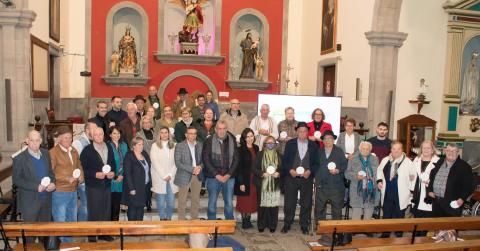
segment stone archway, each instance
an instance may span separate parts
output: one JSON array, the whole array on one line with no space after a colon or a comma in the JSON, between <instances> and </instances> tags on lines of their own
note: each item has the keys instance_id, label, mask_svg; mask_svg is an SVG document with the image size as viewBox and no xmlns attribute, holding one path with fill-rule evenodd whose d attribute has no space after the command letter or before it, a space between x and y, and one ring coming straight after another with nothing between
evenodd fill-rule
<instances>
[{"instance_id":1,"label":"stone archway","mask_svg":"<svg viewBox=\"0 0 480 251\"><path fill-rule=\"evenodd\" d=\"M368 107L368 127L373 134L378 123L384 121L390 124L392 129L394 125L395 93L397 77L398 51L407 37L407 34L399 31L399 23L402 0L375 0L372 25L372 30L365 33L371 47ZM390 135L393 131L394 130L390 130Z\"/></svg>"},{"instance_id":2,"label":"stone archway","mask_svg":"<svg viewBox=\"0 0 480 251\"><path fill-rule=\"evenodd\" d=\"M209 89L213 92L214 97L218 97L218 92L215 85L214 84L206 75L198 71L194 70L178 70L168 75L161 83L159 87L158 94L159 97L163 97L166 89L169 84L175 79L182 76L191 76L196 78L200 80L207 85Z\"/></svg>"}]
</instances>

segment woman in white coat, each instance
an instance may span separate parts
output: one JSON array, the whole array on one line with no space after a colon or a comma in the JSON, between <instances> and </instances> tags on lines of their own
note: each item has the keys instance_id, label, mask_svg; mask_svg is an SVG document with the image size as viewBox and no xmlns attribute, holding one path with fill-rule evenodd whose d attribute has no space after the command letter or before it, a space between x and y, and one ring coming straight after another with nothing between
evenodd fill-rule
<instances>
[{"instance_id":1,"label":"woman in white coat","mask_svg":"<svg viewBox=\"0 0 480 251\"><path fill-rule=\"evenodd\" d=\"M403 152L403 146L401 142L396 141L391 144L391 151L390 155L384 158L381 162L377 170L377 183L378 187L381 191L381 196L383 215L384 219L404 218L406 209L411 202L411 195L416 177L416 172L412 162ZM391 233L383 233L382 237L387 238ZM403 233L399 232L400 233L395 233L397 237L401 237Z\"/></svg>"},{"instance_id":2,"label":"woman in white coat","mask_svg":"<svg viewBox=\"0 0 480 251\"><path fill-rule=\"evenodd\" d=\"M152 190L156 196L156 201L159 214L160 220L171 220L175 203L175 195L178 191L178 187L173 182L175 177L176 169L174 158L174 154L175 144L172 139L168 127L161 127L158 133L158 140L153 144L150 152L150 156L152 164L151 172L152 182Z\"/></svg>"},{"instance_id":3,"label":"woman in white coat","mask_svg":"<svg viewBox=\"0 0 480 251\"><path fill-rule=\"evenodd\" d=\"M412 207L413 213L415 218L427 218L432 217L432 204L428 204L424 201L427 195L426 189L429 183L429 178L431 170L435 167L435 163L440 159L436 154L436 148L431 140L426 140L421 143L419 155L415 158L413 162L417 175L416 180L414 184L414 189L412 203ZM424 236L425 233L421 232L419 236Z\"/></svg>"}]
</instances>

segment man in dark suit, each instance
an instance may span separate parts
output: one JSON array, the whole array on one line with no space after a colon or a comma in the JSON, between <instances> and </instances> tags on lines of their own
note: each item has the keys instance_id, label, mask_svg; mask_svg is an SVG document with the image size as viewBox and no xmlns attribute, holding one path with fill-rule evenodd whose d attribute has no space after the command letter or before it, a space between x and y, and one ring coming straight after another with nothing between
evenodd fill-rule
<instances>
[{"instance_id":1,"label":"man in dark suit","mask_svg":"<svg viewBox=\"0 0 480 251\"><path fill-rule=\"evenodd\" d=\"M459 157L459 150L457 145L453 143L448 145L445 150L446 156L435 163L435 167L431 171L429 184L427 188L428 197L424 201L428 203L432 203L432 217L457 217L462 215L462 206L466 200L474 191L474 180L471 166L465 161Z\"/></svg>"},{"instance_id":2,"label":"man in dark suit","mask_svg":"<svg viewBox=\"0 0 480 251\"><path fill-rule=\"evenodd\" d=\"M44 149L40 149L40 145L42 141L41 134L37 131L33 130L29 132L26 141L28 148L13 158L13 184L18 187L18 193L17 202L18 208L24 222L47 222L51 221L52 213L52 193L55 189L55 177L51 167L51 160L48 151ZM28 238L26 242L34 242L36 238Z\"/></svg>"},{"instance_id":3,"label":"man in dark suit","mask_svg":"<svg viewBox=\"0 0 480 251\"><path fill-rule=\"evenodd\" d=\"M115 163L113 149L110 144L106 144L104 141L104 133L102 128L97 127L93 131L93 142L84 148L80 156L80 158L84 171L86 187L88 214L88 221L109 221L111 218L111 180L115 175L116 165ZM100 236L99 239L107 241L113 241L113 238L109 236ZM95 237L90 236L88 241L93 242L97 241Z\"/></svg>"},{"instance_id":4,"label":"man in dark suit","mask_svg":"<svg viewBox=\"0 0 480 251\"><path fill-rule=\"evenodd\" d=\"M312 198L313 186L313 178L318 167L318 153L317 155L318 145L314 142L308 139L308 134L309 128L305 122L298 122L296 127L297 137L288 141L286 144L282 162L283 170L282 174L284 178L285 189L284 204L285 222L281 232L286 233L290 230L290 227L294 220L297 201L297 196L299 190L300 192L300 223L303 234L308 234L311 217Z\"/></svg>"},{"instance_id":5,"label":"man in dark suit","mask_svg":"<svg viewBox=\"0 0 480 251\"><path fill-rule=\"evenodd\" d=\"M187 128L185 135L186 139L176 145L174 155L177 170L174 181L174 184L179 187L178 200L178 216L179 220L185 220L185 213L188 191L191 190L191 204L190 211L191 219L197 219L198 215L200 198L200 192L202 184L203 175L202 170L203 166L202 161L202 143L196 140L197 134L197 129L193 125Z\"/></svg>"}]
</instances>

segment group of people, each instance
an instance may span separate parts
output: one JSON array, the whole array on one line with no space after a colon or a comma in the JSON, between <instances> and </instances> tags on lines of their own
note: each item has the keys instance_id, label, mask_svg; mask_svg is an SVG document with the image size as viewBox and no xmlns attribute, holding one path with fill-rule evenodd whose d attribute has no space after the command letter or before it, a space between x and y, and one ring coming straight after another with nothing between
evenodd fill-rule
<instances>
[{"instance_id":1,"label":"group of people","mask_svg":"<svg viewBox=\"0 0 480 251\"><path fill-rule=\"evenodd\" d=\"M110 112L106 101L97 102L97 114L86 123L82 135L74 141L70 127L63 126L56 129L56 145L48 151L40 148L42 138L38 131L30 131L27 138L27 150L14 157L13 182L18 188L18 207L24 221L55 221L59 222L86 221L118 221L121 205L126 205L128 220L143 220L144 209L151 210L151 201L154 197L160 220L171 220L175 207L175 194L178 194L178 220L187 219L185 210L189 207L190 219L199 219L200 195L203 185L208 192L208 220L217 220L217 200L221 191L224 202L224 219L234 219L233 197L236 196L236 210L242 215L242 228L252 228L251 214L258 214L257 227L261 233L266 229L273 233L277 228L279 209L283 193L285 219L282 233L289 232L294 222L296 207L300 205L299 221L302 233L309 234L313 209L315 222L326 219L327 203L331 204L331 219L341 219L346 196L352 208L352 219L370 219L376 206L381 205L384 218L403 218L407 207L411 205L415 217L430 217L457 216L461 214L461 206L473 191L473 175L470 166L459 157L458 147L452 143L445 149L446 157L438 158L434 144L427 140L422 143L419 156L412 161L404 154L402 142L388 140L388 124L382 122L378 124L375 136L365 141L354 131L355 120L347 119L344 126L346 130L336 137L321 108L314 109L310 123L296 121L294 107L285 108L285 119L278 124L270 115L269 104L261 104L260 115L253 118L249 125L246 115L240 111L239 99L231 99L229 108L221 114L210 92L196 96L196 102L191 101L185 88L179 90L177 99L171 106L162 104L155 88L151 86L147 98L139 95L122 110L122 99L117 96L112 97ZM112 237L104 236L98 238L112 242ZM72 241L70 237L61 237L64 242ZM88 241L97 241L96 236L90 236Z\"/></svg>"}]
</instances>

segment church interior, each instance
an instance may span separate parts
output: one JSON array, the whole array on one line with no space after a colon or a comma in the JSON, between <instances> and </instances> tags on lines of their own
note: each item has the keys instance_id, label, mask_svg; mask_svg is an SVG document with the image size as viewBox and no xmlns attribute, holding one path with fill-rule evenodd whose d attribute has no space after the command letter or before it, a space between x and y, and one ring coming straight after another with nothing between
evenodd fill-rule
<instances>
[{"instance_id":1,"label":"church interior","mask_svg":"<svg viewBox=\"0 0 480 251\"><path fill-rule=\"evenodd\" d=\"M36 250L33 245L28 248L24 241L39 234L56 236L63 226L77 244L86 242L87 231L113 236L118 246L94 246L99 249L147 249L186 250L194 247L171 244L193 234L211 234L217 246L217 236L228 236L238 243L218 250L324 250L350 248L354 250L446 250L457 245L465 250L480 250L480 178L480 0L246 0L239 1L223 0L0 0L0 202L2 243L14 249ZM349 204L341 210L342 219L315 224L316 216L308 219L313 225L294 225L285 232L279 230L288 222L283 192L277 210L279 225L275 232L242 229L243 212L235 211L235 222L221 220L190 223L175 220L178 212L175 205L172 221L160 221L153 198L153 208L146 209L141 224L129 224L123 205L118 222L78 225L59 222L42 232L33 225L23 225L16 205L26 193L15 187L15 158L28 147L32 129L38 131L42 141L41 148L49 150L58 143L59 128L69 127L74 141L81 137L90 119L100 113L99 104L105 104L110 112L116 96L122 100L120 108L128 112L128 104L141 100L153 107L152 124L163 115L165 106L174 109L174 120L182 121L183 108L176 109L176 103L187 94L194 107L199 105L198 98L208 96L208 90L212 95L212 102L218 104L214 116L218 129L220 114L229 112L236 103L252 128L253 119L261 116L264 103L260 103L261 97L276 97L276 103L268 103L277 123L286 117L288 107L294 107L297 115L305 113L304 123L313 121L316 107L324 109L323 119L331 124L334 138L346 130L346 124L353 119L354 131L363 140L376 136L381 125L387 125L387 138L400 144L404 155L412 162L422 154L424 141L432 142L433 155L448 158L448 149L454 147L474 178L471 192L460 216L454 219L432 218L420 219L404 216L398 224L380 220L370 225L349 217ZM474 232L462 243L446 241L435 247L432 238L438 231L451 229ZM207 218L210 208L210 187L200 198L200 218ZM399 241L383 242L372 233L405 231L403 237L382 238ZM228 217L224 189L217 210L220 219ZM313 194L309 193L311 207L316 205L320 187L313 181ZM300 191L295 211L297 216L304 213ZM357 233L346 245L338 241L348 233ZM334 219L332 198L326 214L327 219ZM319 245L321 235L331 235L334 239ZM254 212L251 219L255 226L260 215ZM338 102L338 109L329 111L334 102ZM238 210L239 199L234 197L233 204ZM143 228L150 222L159 228ZM299 123L292 131L302 130ZM240 141L240 132L232 133ZM379 187L379 197L386 196ZM158 97L154 104L150 97ZM422 231L429 234L415 236ZM322 131L321 138L329 136Z\"/></svg>"}]
</instances>

